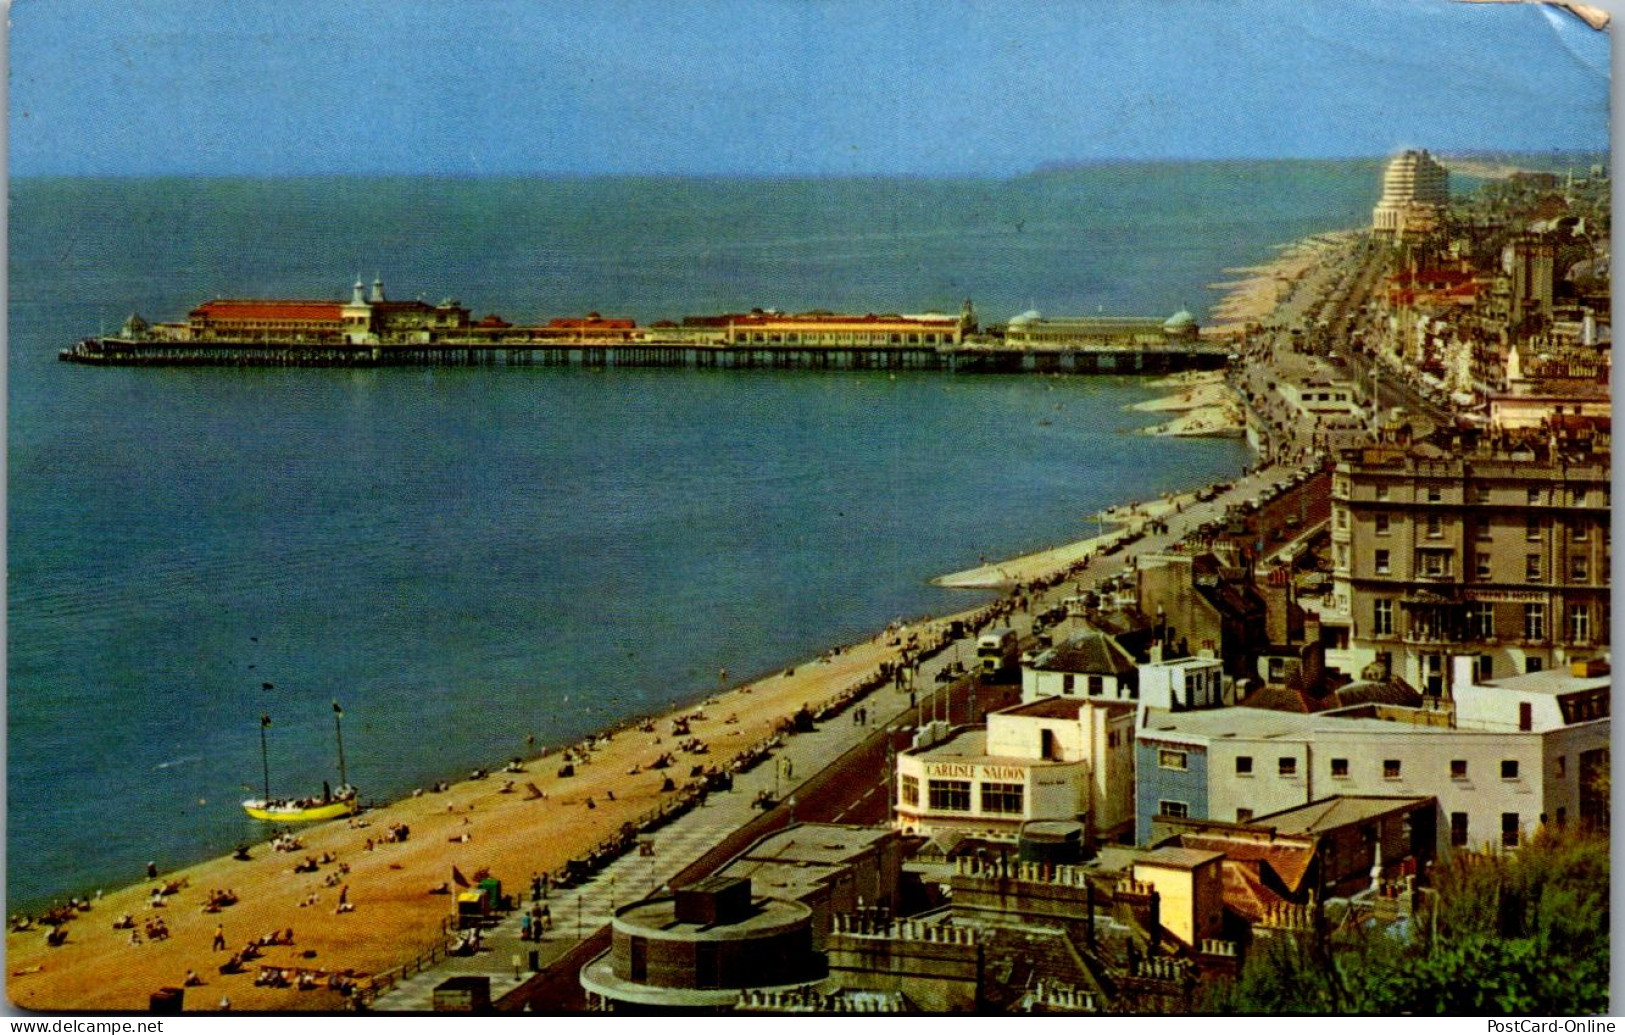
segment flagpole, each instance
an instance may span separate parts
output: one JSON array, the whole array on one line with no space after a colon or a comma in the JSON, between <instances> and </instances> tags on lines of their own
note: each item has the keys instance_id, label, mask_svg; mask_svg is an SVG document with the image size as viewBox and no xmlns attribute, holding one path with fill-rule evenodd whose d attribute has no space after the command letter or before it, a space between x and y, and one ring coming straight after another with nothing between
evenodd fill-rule
<instances>
[{"instance_id":1,"label":"flagpole","mask_svg":"<svg viewBox=\"0 0 1625 1035\"><path fill-rule=\"evenodd\" d=\"M261 723L262 763L264 782L264 799L268 804L270 801L268 759L268 750L265 730L270 724L270 718L268 714L262 714Z\"/></svg>"}]
</instances>

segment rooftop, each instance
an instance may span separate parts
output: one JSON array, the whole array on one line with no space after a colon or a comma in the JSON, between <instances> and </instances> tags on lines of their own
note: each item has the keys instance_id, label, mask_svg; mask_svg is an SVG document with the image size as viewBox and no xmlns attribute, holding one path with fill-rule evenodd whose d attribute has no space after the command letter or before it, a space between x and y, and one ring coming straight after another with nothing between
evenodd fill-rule
<instances>
[{"instance_id":1,"label":"rooftop","mask_svg":"<svg viewBox=\"0 0 1625 1035\"><path fill-rule=\"evenodd\" d=\"M1393 813L1410 811L1428 804L1433 799L1426 797L1336 796L1252 819L1251 825L1270 827L1283 834L1317 834L1382 817Z\"/></svg>"},{"instance_id":2,"label":"rooftop","mask_svg":"<svg viewBox=\"0 0 1625 1035\"><path fill-rule=\"evenodd\" d=\"M1031 667L1039 670L1119 677L1136 671L1136 665L1131 655L1113 639L1098 629L1090 628L1041 653L1034 658Z\"/></svg>"},{"instance_id":3,"label":"rooftop","mask_svg":"<svg viewBox=\"0 0 1625 1035\"><path fill-rule=\"evenodd\" d=\"M1092 698L1045 697L1031 702L1002 709L991 714L1006 716L1046 718L1077 719L1084 706L1102 707L1113 710L1128 711L1135 707L1135 702L1110 699Z\"/></svg>"},{"instance_id":4,"label":"rooftop","mask_svg":"<svg viewBox=\"0 0 1625 1035\"><path fill-rule=\"evenodd\" d=\"M1300 713L1282 712L1243 707L1232 707L1219 709L1176 712L1155 708L1147 709L1144 723L1137 733L1140 738L1155 738L1159 732L1177 733L1183 738L1201 737L1210 740L1238 738L1245 739L1265 739L1273 737L1304 737L1312 731L1315 724L1312 717Z\"/></svg>"},{"instance_id":5,"label":"rooftop","mask_svg":"<svg viewBox=\"0 0 1625 1035\"><path fill-rule=\"evenodd\" d=\"M1160 866L1183 869L1192 869L1224 858L1224 852L1171 846L1164 846L1142 854L1135 860L1135 865L1145 865Z\"/></svg>"},{"instance_id":6,"label":"rooftop","mask_svg":"<svg viewBox=\"0 0 1625 1035\"><path fill-rule=\"evenodd\" d=\"M617 927L666 940L688 939L712 941L728 940L755 931L766 932L807 920L811 915L810 909L801 903L777 897L752 896L750 912L734 923L704 924L677 920L676 897L663 896L622 907L615 913L614 922Z\"/></svg>"},{"instance_id":7,"label":"rooftop","mask_svg":"<svg viewBox=\"0 0 1625 1035\"><path fill-rule=\"evenodd\" d=\"M1537 693L1554 695L1610 688L1612 678L1607 672L1590 676L1574 676L1567 668L1554 668L1530 673L1496 679L1478 685L1482 688L1495 688L1524 693Z\"/></svg>"},{"instance_id":8,"label":"rooftop","mask_svg":"<svg viewBox=\"0 0 1625 1035\"><path fill-rule=\"evenodd\" d=\"M831 824L801 823L764 837L738 857L739 861L780 862L808 865L836 866L846 863L870 848L895 835L890 829Z\"/></svg>"}]
</instances>

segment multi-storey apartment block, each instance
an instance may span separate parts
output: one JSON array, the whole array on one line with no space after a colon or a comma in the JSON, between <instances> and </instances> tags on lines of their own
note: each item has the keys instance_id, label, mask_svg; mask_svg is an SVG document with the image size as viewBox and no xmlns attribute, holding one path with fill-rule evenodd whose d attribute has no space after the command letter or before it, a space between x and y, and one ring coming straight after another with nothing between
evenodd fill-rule
<instances>
[{"instance_id":1,"label":"multi-storey apartment block","mask_svg":"<svg viewBox=\"0 0 1625 1035\"><path fill-rule=\"evenodd\" d=\"M1473 676L1483 680L1536 671L1609 654L1610 470L1606 434L1568 442L1538 431L1515 438L1491 432L1472 445L1393 442L1344 452L1334 474L1332 538L1334 573L1332 608L1321 616L1325 625L1347 622L1347 652L1327 662L1356 670L1377 661L1430 696L1449 696L1453 655L1473 658Z\"/></svg>"}]
</instances>

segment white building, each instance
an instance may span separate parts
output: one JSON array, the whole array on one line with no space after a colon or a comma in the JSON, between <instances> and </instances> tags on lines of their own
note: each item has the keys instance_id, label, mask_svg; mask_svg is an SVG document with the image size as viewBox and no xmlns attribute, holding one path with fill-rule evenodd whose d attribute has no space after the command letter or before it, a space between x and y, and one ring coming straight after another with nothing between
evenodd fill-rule
<instances>
[{"instance_id":1,"label":"white building","mask_svg":"<svg viewBox=\"0 0 1625 1035\"><path fill-rule=\"evenodd\" d=\"M1035 820L1083 821L1091 837L1110 837L1128 830L1134 818L1133 705L1122 702L1045 698L989 714L986 727L962 727L938 743L905 751L898 756L895 825L906 833L931 836L950 831L1014 841L1023 823Z\"/></svg>"},{"instance_id":2,"label":"white building","mask_svg":"<svg viewBox=\"0 0 1625 1035\"><path fill-rule=\"evenodd\" d=\"M1151 660L1138 666L1139 702L1142 709L1155 708L1171 711L1185 711L1204 708L1213 708L1233 703L1233 687L1227 686L1220 661L1208 651L1197 656L1163 660L1157 647L1153 647Z\"/></svg>"},{"instance_id":3,"label":"white building","mask_svg":"<svg viewBox=\"0 0 1625 1035\"><path fill-rule=\"evenodd\" d=\"M1449 201L1449 172L1425 150L1408 150L1392 158L1383 176L1383 193L1373 212L1373 229L1377 234L1401 237L1433 229Z\"/></svg>"},{"instance_id":4,"label":"white building","mask_svg":"<svg viewBox=\"0 0 1625 1035\"><path fill-rule=\"evenodd\" d=\"M1112 637L1099 629L1091 627L1044 651L1022 666L1022 701L1028 703L1050 697L1130 701L1135 699L1136 667L1133 657Z\"/></svg>"},{"instance_id":5,"label":"white building","mask_svg":"<svg viewBox=\"0 0 1625 1035\"><path fill-rule=\"evenodd\" d=\"M1596 826L1607 821L1607 793L1598 778L1607 768L1609 741L1609 680L1606 674L1581 675L1555 670L1458 688L1457 725L1448 710L1366 705L1315 715L1237 708L1184 712L1147 709L1136 732L1137 836L1145 841L1154 815L1241 821L1334 795L1433 796L1439 803L1436 835L1440 849L1517 847L1544 824Z\"/></svg>"}]
</instances>

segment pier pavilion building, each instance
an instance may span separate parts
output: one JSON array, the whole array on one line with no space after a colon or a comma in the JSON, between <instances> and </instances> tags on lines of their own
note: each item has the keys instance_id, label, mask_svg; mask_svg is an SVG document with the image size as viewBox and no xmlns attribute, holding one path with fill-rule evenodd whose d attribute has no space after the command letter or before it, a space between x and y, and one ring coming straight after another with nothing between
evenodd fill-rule
<instances>
[{"instance_id":1,"label":"pier pavilion building","mask_svg":"<svg viewBox=\"0 0 1625 1035\"><path fill-rule=\"evenodd\" d=\"M1191 313L1182 309L1167 318L1120 316L1087 316L1046 318L1036 310L1028 311L1010 320L1003 330L1005 345L1029 348L1072 348L1082 346L1129 348L1154 348L1161 345L1195 342L1199 336L1199 325Z\"/></svg>"},{"instance_id":2,"label":"pier pavilion building","mask_svg":"<svg viewBox=\"0 0 1625 1035\"><path fill-rule=\"evenodd\" d=\"M759 309L750 312L685 317L681 325L681 337L699 336L727 346L791 346L805 348L928 348L960 345L974 316L968 302L962 315L934 313L908 315L898 314L839 314L821 310L795 314Z\"/></svg>"},{"instance_id":3,"label":"pier pavilion building","mask_svg":"<svg viewBox=\"0 0 1625 1035\"><path fill-rule=\"evenodd\" d=\"M364 293L363 282L356 280L350 301L283 299L213 299L191 310L183 339L198 342L228 341L233 342L256 341L320 344L371 344L384 341L426 343L443 337L467 334L473 325L469 310L452 298L433 306L418 300L390 301L385 296L382 278L374 280L370 295Z\"/></svg>"}]
</instances>

